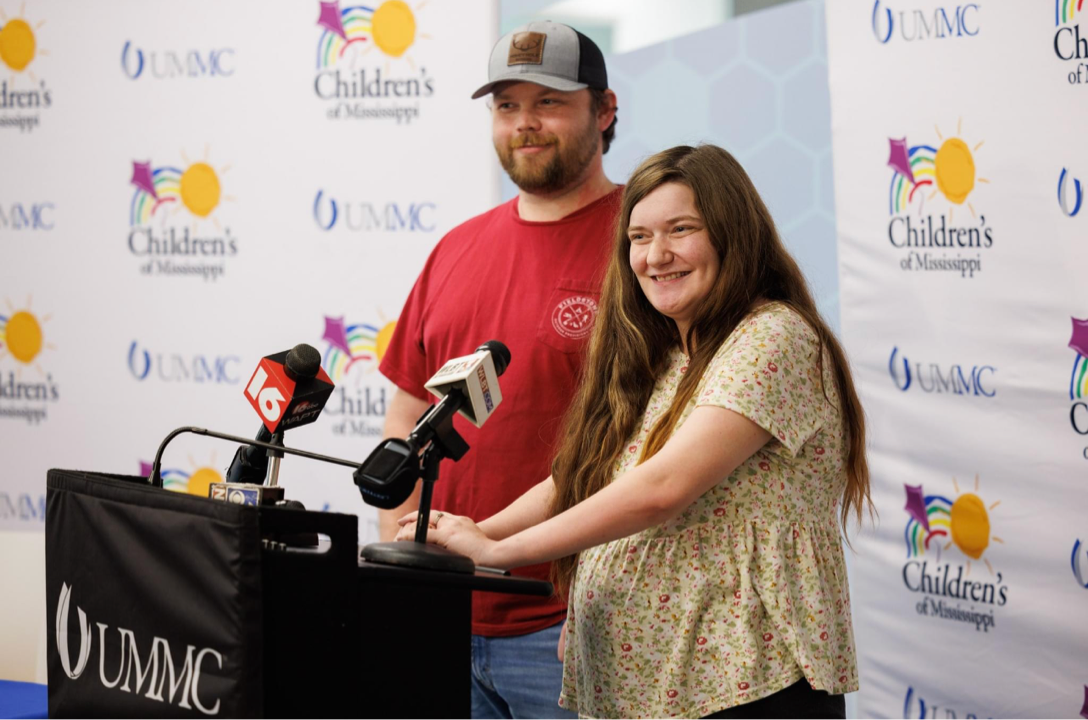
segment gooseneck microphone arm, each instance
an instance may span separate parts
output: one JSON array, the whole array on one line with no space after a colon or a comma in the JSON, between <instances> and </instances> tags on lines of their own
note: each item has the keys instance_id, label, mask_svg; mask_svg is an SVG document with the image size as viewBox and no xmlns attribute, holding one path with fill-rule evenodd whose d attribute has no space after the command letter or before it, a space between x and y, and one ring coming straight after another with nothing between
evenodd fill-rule
<instances>
[{"instance_id":1,"label":"gooseneck microphone arm","mask_svg":"<svg viewBox=\"0 0 1088 720\"><path fill-rule=\"evenodd\" d=\"M301 450L294 449L279 445L227 434L191 426L177 428L168 434L158 448L148 482L153 486L162 488L161 459L167 445L178 435L189 433L206 436L263 448L281 453L296 455L323 462L357 468L359 465L358 461L347 460Z\"/></svg>"}]
</instances>

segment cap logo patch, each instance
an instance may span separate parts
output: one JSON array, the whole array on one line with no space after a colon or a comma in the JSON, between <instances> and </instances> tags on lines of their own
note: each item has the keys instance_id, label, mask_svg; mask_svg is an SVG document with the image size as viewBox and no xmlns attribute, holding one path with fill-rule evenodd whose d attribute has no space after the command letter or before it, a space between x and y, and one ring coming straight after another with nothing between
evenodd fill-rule
<instances>
[{"instance_id":1,"label":"cap logo patch","mask_svg":"<svg viewBox=\"0 0 1088 720\"><path fill-rule=\"evenodd\" d=\"M545 33L531 32L518 32L512 38L508 58L507 66L530 64L542 65L544 46L546 38Z\"/></svg>"}]
</instances>

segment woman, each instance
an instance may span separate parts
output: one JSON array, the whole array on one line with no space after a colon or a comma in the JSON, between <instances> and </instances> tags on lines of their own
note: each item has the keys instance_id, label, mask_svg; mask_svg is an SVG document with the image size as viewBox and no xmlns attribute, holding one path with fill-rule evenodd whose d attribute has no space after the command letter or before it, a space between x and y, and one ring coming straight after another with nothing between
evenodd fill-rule
<instances>
[{"instance_id":1,"label":"woman","mask_svg":"<svg viewBox=\"0 0 1088 720\"><path fill-rule=\"evenodd\" d=\"M858 689L848 590L839 530L870 501L863 415L843 352L817 311L802 274L777 235L769 213L743 169L728 152L713 146L671 148L644 161L626 186L583 381L567 419L552 474L503 511L476 526L470 519L434 512L429 539L486 565L510 568L554 559L557 585L569 598L562 704L590 717L844 716L842 693ZM402 537L411 538L414 514L402 518Z\"/></svg>"}]
</instances>

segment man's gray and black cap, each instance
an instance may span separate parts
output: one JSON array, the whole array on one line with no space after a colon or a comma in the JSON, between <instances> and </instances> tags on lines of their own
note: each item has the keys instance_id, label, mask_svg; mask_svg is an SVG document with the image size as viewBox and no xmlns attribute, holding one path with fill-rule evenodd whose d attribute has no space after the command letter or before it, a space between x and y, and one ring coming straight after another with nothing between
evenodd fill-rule
<instances>
[{"instance_id":1,"label":"man's gray and black cap","mask_svg":"<svg viewBox=\"0 0 1088 720\"><path fill-rule=\"evenodd\" d=\"M501 38L492 51L489 66L489 81L472 95L473 100L492 92L497 84L505 82L530 82L561 91L573 91L588 88L604 90L608 88L606 68L603 55L597 45L583 34L566 25L545 21L536 21L518 28Z\"/></svg>"}]
</instances>

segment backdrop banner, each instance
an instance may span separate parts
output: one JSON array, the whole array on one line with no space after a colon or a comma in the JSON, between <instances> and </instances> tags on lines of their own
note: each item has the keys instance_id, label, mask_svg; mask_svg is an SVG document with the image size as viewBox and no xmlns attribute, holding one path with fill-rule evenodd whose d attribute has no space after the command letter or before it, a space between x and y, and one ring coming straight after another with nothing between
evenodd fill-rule
<instances>
[{"instance_id":1,"label":"backdrop banner","mask_svg":"<svg viewBox=\"0 0 1088 720\"><path fill-rule=\"evenodd\" d=\"M878 523L857 540L852 587L861 675L859 714L864 717L1087 717L1084 657L1088 630L1078 619L1088 605L1088 561L1085 557L1088 443L1088 290L1081 277L1088 257L1088 212L1083 212L1083 182L1088 180L1088 145L1077 138L1088 111L1088 27L1080 1L952 3L930 0L828 2L827 15L842 331L868 417L870 460Z\"/></svg>"},{"instance_id":2,"label":"backdrop banner","mask_svg":"<svg viewBox=\"0 0 1088 720\"><path fill-rule=\"evenodd\" d=\"M48 467L87 467L123 474L145 474L164 435L187 424L253 437L261 424L242 391L260 358L304 342L317 347L336 388L317 424L286 433L288 445L339 457L365 459L380 437L394 387L376 370L402 306L430 250L449 228L493 206L499 195L487 102L469 97L486 79L489 54L498 30L494 0L461 3L384 0L374 3L308 0L289 3L140 0L100 3L0 0L0 247L0 433L4 438L0 494L0 530L42 531ZM348 470L287 457L280 478L289 496L309 508L358 514L361 542L377 541L377 512L363 504ZM171 444L163 460L166 488L201 495L221 477L236 448L217 440L185 436Z\"/></svg>"}]
</instances>

